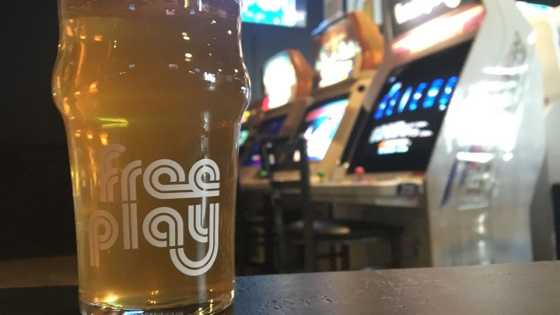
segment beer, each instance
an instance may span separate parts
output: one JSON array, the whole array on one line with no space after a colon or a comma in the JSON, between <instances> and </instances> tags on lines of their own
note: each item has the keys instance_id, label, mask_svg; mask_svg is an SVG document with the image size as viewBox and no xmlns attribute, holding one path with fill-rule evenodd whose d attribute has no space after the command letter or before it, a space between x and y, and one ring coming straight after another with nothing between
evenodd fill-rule
<instances>
[{"instance_id":1,"label":"beer","mask_svg":"<svg viewBox=\"0 0 560 315\"><path fill-rule=\"evenodd\" d=\"M156 310L179 307L201 314L212 314L231 304L234 287L234 214L236 188L238 139L241 116L248 102L249 85L239 46L239 3L234 0L168 1L60 0L60 34L59 55L53 78L53 96L64 119L69 145L74 198L81 302L83 309L136 310Z\"/></svg>"}]
</instances>

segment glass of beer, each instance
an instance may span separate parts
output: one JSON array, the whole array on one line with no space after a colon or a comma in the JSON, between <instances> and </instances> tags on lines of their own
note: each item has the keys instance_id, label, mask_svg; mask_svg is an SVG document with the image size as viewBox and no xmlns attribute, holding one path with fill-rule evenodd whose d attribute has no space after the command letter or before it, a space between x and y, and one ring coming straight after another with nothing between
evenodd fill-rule
<instances>
[{"instance_id":1,"label":"glass of beer","mask_svg":"<svg viewBox=\"0 0 560 315\"><path fill-rule=\"evenodd\" d=\"M83 314L131 314L136 312L182 308L181 314L213 314L229 307L234 295L234 230L238 145L241 116L248 103L249 83L242 57L240 41L240 2L234 0L59 0L60 20L59 54L53 77L53 96L64 120L69 146L76 225L80 299Z\"/></svg>"}]
</instances>

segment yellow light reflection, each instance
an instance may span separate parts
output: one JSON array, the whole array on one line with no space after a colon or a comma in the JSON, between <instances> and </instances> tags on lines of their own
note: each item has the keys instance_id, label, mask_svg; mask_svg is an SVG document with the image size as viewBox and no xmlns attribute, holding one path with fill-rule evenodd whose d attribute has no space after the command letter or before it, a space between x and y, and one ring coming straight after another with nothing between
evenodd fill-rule
<instances>
[{"instance_id":1,"label":"yellow light reflection","mask_svg":"<svg viewBox=\"0 0 560 315\"><path fill-rule=\"evenodd\" d=\"M92 140L94 137L92 132L88 132L87 135L87 139Z\"/></svg>"},{"instance_id":2,"label":"yellow light reflection","mask_svg":"<svg viewBox=\"0 0 560 315\"><path fill-rule=\"evenodd\" d=\"M242 122L243 124L248 122L251 116L251 112L249 111L245 111L243 114L242 118Z\"/></svg>"},{"instance_id":3,"label":"yellow light reflection","mask_svg":"<svg viewBox=\"0 0 560 315\"><path fill-rule=\"evenodd\" d=\"M101 135L100 133L99 139L100 137L100 141L102 145L107 146L109 142L109 135L106 133L102 133Z\"/></svg>"},{"instance_id":4,"label":"yellow light reflection","mask_svg":"<svg viewBox=\"0 0 560 315\"><path fill-rule=\"evenodd\" d=\"M109 293L103 300L103 302L109 304L113 304L119 300L119 296L115 294Z\"/></svg>"},{"instance_id":5,"label":"yellow light reflection","mask_svg":"<svg viewBox=\"0 0 560 315\"><path fill-rule=\"evenodd\" d=\"M159 295L160 291L158 290L154 290L150 292L150 298L148 298L147 303L151 305L157 305L158 303L157 296Z\"/></svg>"},{"instance_id":6,"label":"yellow light reflection","mask_svg":"<svg viewBox=\"0 0 560 315\"><path fill-rule=\"evenodd\" d=\"M128 127L129 123L127 119L121 118L101 117L96 119L102 123L102 128L105 129L120 128L124 128Z\"/></svg>"},{"instance_id":7,"label":"yellow light reflection","mask_svg":"<svg viewBox=\"0 0 560 315\"><path fill-rule=\"evenodd\" d=\"M74 33L73 29L69 26L66 26L65 31L66 29L66 35L69 37L74 37Z\"/></svg>"},{"instance_id":8,"label":"yellow light reflection","mask_svg":"<svg viewBox=\"0 0 560 315\"><path fill-rule=\"evenodd\" d=\"M94 82L92 82L89 86L89 92L90 94L94 94L98 93L98 82L96 81Z\"/></svg>"},{"instance_id":9,"label":"yellow light reflection","mask_svg":"<svg viewBox=\"0 0 560 315\"><path fill-rule=\"evenodd\" d=\"M65 115L71 114L70 113L71 109L70 105L68 101L68 97L64 97L63 100L63 111Z\"/></svg>"},{"instance_id":10,"label":"yellow light reflection","mask_svg":"<svg viewBox=\"0 0 560 315\"><path fill-rule=\"evenodd\" d=\"M95 35L94 37L94 41L98 42L102 42L104 38L103 35Z\"/></svg>"}]
</instances>

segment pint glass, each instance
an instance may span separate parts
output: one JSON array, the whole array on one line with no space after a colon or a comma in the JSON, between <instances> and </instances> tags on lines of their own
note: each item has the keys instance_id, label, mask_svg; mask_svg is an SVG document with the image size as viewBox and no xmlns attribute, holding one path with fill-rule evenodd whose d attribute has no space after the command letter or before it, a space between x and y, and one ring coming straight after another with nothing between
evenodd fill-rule
<instances>
[{"instance_id":1,"label":"pint glass","mask_svg":"<svg viewBox=\"0 0 560 315\"><path fill-rule=\"evenodd\" d=\"M238 139L241 116L248 102L249 86L240 48L240 0L59 0L60 20L59 54L53 77L53 95L64 120L69 146L76 222L80 296L83 312L120 314L132 310L159 310L179 307L195 314L212 314L230 306L234 292L234 223L236 190Z\"/></svg>"}]
</instances>

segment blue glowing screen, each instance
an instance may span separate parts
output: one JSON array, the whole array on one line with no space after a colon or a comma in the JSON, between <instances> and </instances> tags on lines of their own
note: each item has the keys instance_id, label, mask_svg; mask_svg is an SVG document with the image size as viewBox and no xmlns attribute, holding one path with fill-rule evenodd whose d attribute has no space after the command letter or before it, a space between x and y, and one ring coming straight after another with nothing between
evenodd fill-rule
<instances>
[{"instance_id":1,"label":"blue glowing screen","mask_svg":"<svg viewBox=\"0 0 560 315\"><path fill-rule=\"evenodd\" d=\"M445 111L449 105L459 79L455 74L444 78L436 78L428 82L415 82L404 86L402 81L397 81L392 84L380 103L374 115L375 120L379 121L391 117L416 111L419 107L422 110L430 110L435 107L441 111Z\"/></svg>"},{"instance_id":2,"label":"blue glowing screen","mask_svg":"<svg viewBox=\"0 0 560 315\"><path fill-rule=\"evenodd\" d=\"M425 171L429 164L433 150L447 111L452 102L465 63L472 43L467 42L403 65L393 70L387 78L386 82L373 106L366 123L357 124L355 128L362 128L354 131L358 136L356 141L349 144L351 155L349 173L358 167L362 167L368 172L417 171ZM458 104L452 106L462 106Z\"/></svg>"}]
</instances>

